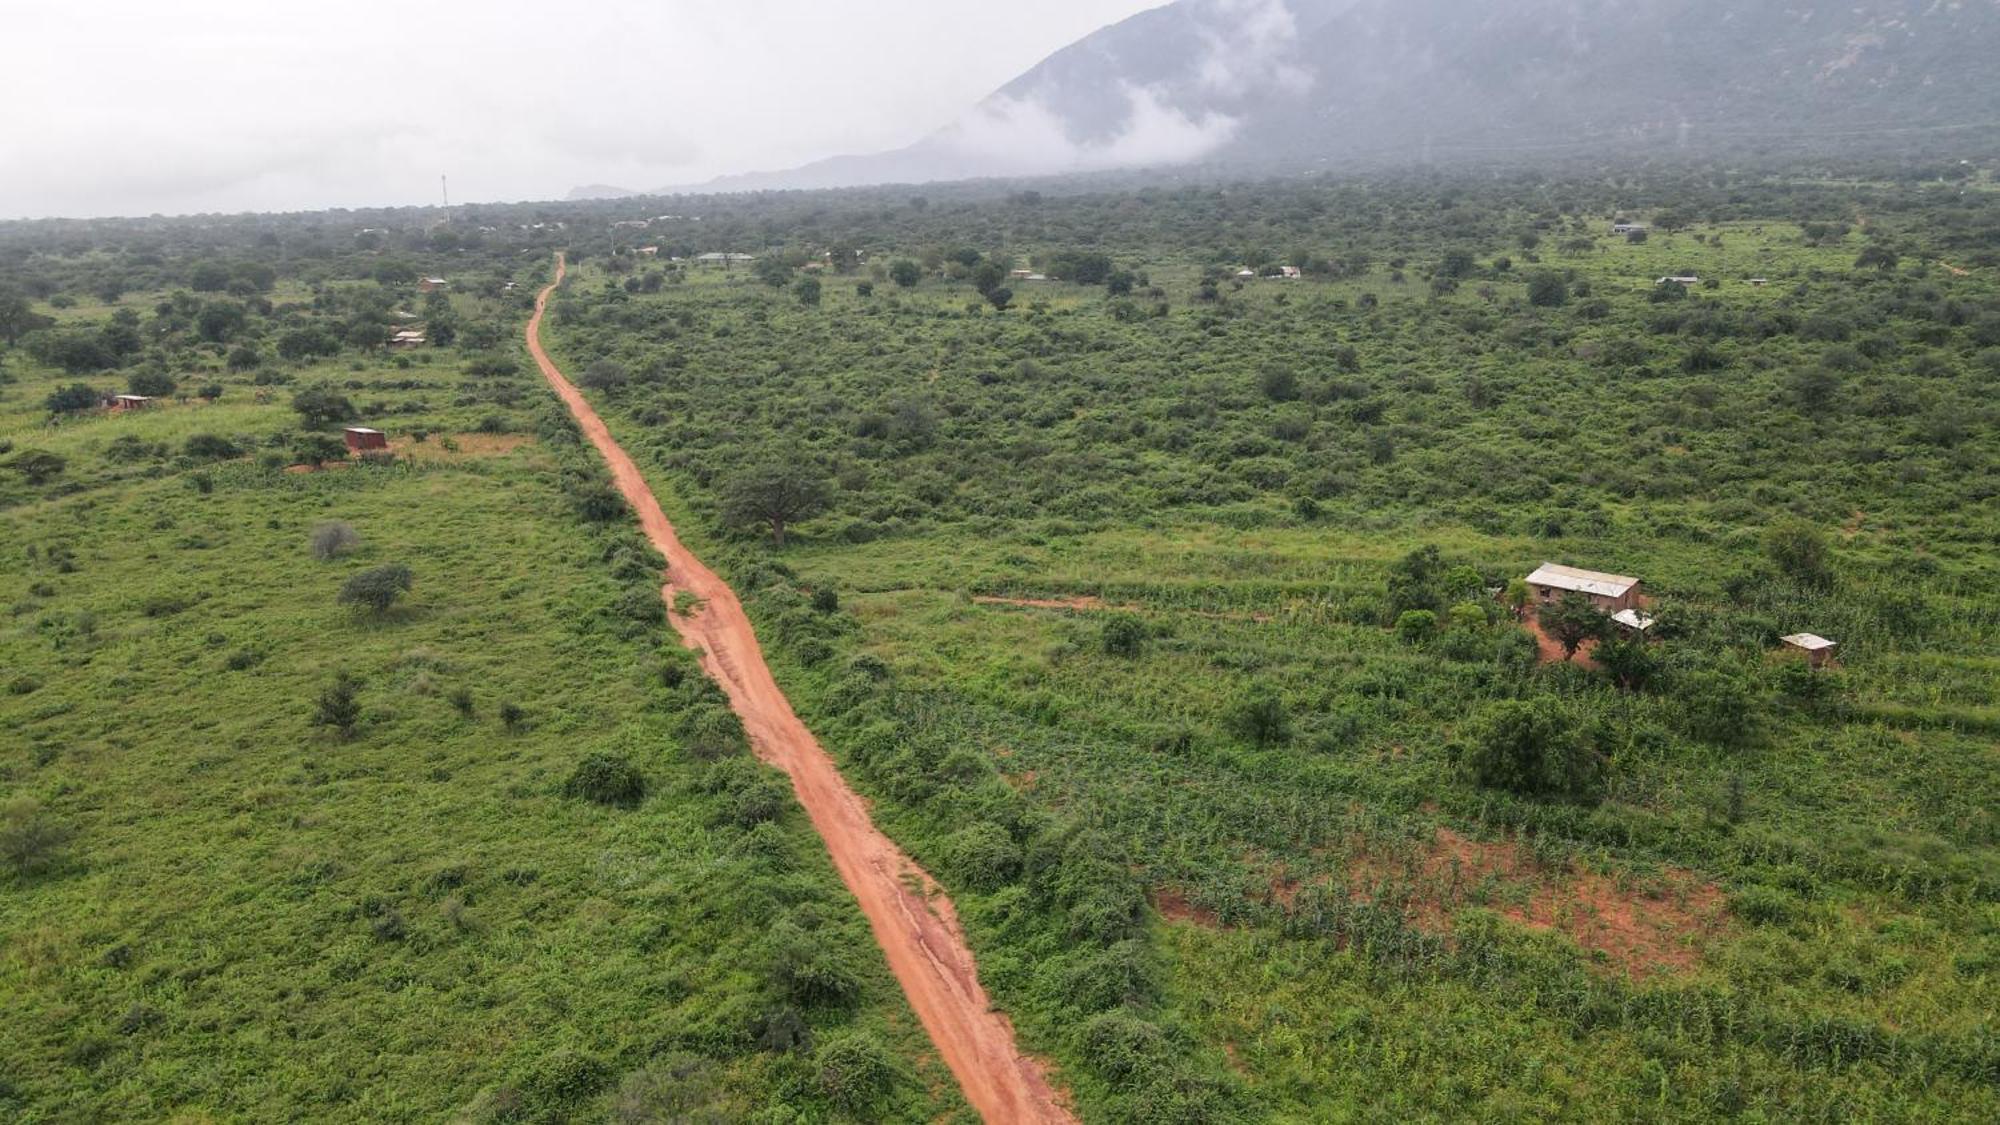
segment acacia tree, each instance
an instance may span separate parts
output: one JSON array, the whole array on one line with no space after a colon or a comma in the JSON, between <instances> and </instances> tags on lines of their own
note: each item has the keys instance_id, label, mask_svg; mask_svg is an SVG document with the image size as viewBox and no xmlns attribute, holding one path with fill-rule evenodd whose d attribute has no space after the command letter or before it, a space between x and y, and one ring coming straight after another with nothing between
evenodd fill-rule
<instances>
[{"instance_id":1,"label":"acacia tree","mask_svg":"<svg viewBox=\"0 0 2000 1125\"><path fill-rule=\"evenodd\" d=\"M747 472L733 479L723 490L722 501L724 518L734 526L769 525L775 546L783 547L787 526L818 514L832 503L831 491L825 479L809 466L774 462Z\"/></svg>"}]
</instances>

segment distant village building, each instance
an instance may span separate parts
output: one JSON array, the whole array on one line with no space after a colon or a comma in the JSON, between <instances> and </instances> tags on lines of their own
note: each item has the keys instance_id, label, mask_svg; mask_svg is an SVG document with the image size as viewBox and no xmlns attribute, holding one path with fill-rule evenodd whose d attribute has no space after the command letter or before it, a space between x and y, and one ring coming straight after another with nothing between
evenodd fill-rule
<instances>
[{"instance_id":1,"label":"distant village building","mask_svg":"<svg viewBox=\"0 0 2000 1125\"><path fill-rule=\"evenodd\" d=\"M633 253L643 257L657 257L660 250L659 246L638 247Z\"/></svg>"},{"instance_id":2,"label":"distant village building","mask_svg":"<svg viewBox=\"0 0 2000 1125\"><path fill-rule=\"evenodd\" d=\"M389 346L393 348L410 348L423 346L427 341L427 337L424 331L412 329L406 329L395 333L389 340Z\"/></svg>"},{"instance_id":3,"label":"distant village building","mask_svg":"<svg viewBox=\"0 0 2000 1125\"><path fill-rule=\"evenodd\" d=\"M1837 646L1836 642L1811 633L1801 633L1781 638L1781 642L1790 649L1804 654L1810 665L1815 668L1823 667L1830 661Z\"/></svg>"},{"instance_id":4,"label":"distant village building","mask_svg":"<svg viewBox=\"0 0 2000 1125\"><path fill-rule=\"evenodd\" d=\"M1027 280L1033 275L1033 271L1029 269L1015 269L1010 272L1009 276L1011 280L1023 281Z\"/></svg>"},{"instance_id":5,"label":"distant village building","mask_svg":"<svg viewBox=\"0 0 2000 1125\"><path fill-rule=\"evenodd\" d=\"M419 290L426 293L440 290L446 287L448 283L446 279L441 277L424 277L419 280L418 285Z\"/></svg>"},{"instance_id":6,"label":"distant village building","mask_svg":"<svg viewBox=\"0 0 2000 1125\"><path fill-rule=\"evenodd\" d=\"M388 446L386 436L382 431L365 427L347 427L344 432L345 445L350 452L357 453L372 450L385 450Z\"/></svg>"},{"instance_id":7,"label":"distant village building","mask_svg":"<svg viewBox=\"0 0 2000 1125\"><path fill-rule=\"evenodd\" d=\"M649 226L648 220L624 220L613 222L613 229L643 229Z\"/></svg>"},{"instance_id":8,"label":"distant village building","mask_svg":"<svg viewBox=\"0 0 2000 1125\"><path fill-rule=\"evenodd\" d=\"M121 412L147 409L155 405L155 399L150 396L131 394L120 394L111 396L107 401L106 408L114 412Z\"/></svg>"},{"instance_id":9,"label":"distant village building","mask_svg":"<svg viewBox=\"0 0 2000 1125\"><path fill-rule=\"evenodd\" d=\"M1629 222L1619 222L1612 225L1611 230L1614 235L1629 235L1635 233L1646 232L1649 228L1644 224Z\"/></svg>"},{"instance_id":10,"label":"distant village building","mask_svg":"<svg viewBox=\"0 0 2000 1125\"><path fill-rule=\"evenodd\" d=\"M1699 284L1701 280L1698 276L1670 276L1659 278L1657 284L1663 286L1670 283L1678 284L1688 288Z\"/></svg>"},{"instance_id":11,"label":"distant village building","mask_svg":"<svg viewBox=\"0 0 2000 1125\"><path fill-rule=\"evenodd\" d=\"M1241 280L1254 280L1257 276L1255 271L1247 267L1239 270L1235 276Z\"/></svg>"},{"instance_id":12,"label":"distant village building","mask_svg":"<svg viewBox=\"0 0 2000 1125\"><path fill-rule=\"evenodd\" d=\"M1293 266L1280 266L1278 276L1283 279L1292 280L1297 280L1302 279L1303 275L1302 271L1299 267Z\"/></svg>"},{"instance_id":13,"label":"distant village building","mask_svg":"<svg viewBox=\"0 0 2000 1125\"><path fill-rule=\"evenodd\" d=\"M1747 283L1753 287L1764 287L1768 285L1770 281L1766 278L1758 277L1749 279Z\"/></svg>"},{"instance_id":14,"label":"distant village building","mask_svg":"<svg viewBox=\"0 0 2000 1125\"><path fill-rule=\"evenodd\" d=\"M697 256L695 260L698 266L712 266L727 269L742 265L749 265L757 260L754 255L739 253L708 252Z\"/></svg>"},{"instance_id":15,"label":"distant village building","mask_svg":"<svg viewBox=\"0 0 2000 1125\"><path fill-rule=\"evenodd\" d=\"M1552 604L1571 592L1583 595L1602 611L1611 614L1638 609L1640 580L1636 578L1579 569L1552 563L1545 563L1525 579L1538 605Z\"/></svg>"}]
</instances>

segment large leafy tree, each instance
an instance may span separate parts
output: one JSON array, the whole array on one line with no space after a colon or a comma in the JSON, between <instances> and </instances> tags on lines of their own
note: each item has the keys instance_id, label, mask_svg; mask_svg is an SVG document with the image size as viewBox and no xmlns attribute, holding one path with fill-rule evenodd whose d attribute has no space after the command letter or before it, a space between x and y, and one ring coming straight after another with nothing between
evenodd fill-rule
<instances>
[{"instance_id":1,"label":"large leafy tree","mask_svg":"<svg viewBox=\"0 0 2000 1125\"><path fill-rule=\"evenodd\" d=\"M356 415L356 410L348 399L329 386L307 387L295 394L292 404L294 410L300 415L302 423L309 428L320 428L328 425L353 419Z\"/></svg>"},{"instance_id":2,"label":"large leafy tree","mask_svg":"<svg viewBox=\"0 0 2000 1125\"><path fill-rule=\"evenodd\" d=\"M783 547L789 525L818 514L830 506L832 495L828 483L817 471L805 465L774 462L751 470L730 481L723 490L722 501L725 519L734 526L768 525L775 545Z\"/></svg>"},{"instance_id":3,"label":"large leafy tree","mask_svg":"<svg viewBox=\"0 0 2000 1125\"><path fill-rule=\"evenodd\" d=\"M1586 597L1573 593L1565 595L1554 604L1543 608L1539 615L1539 621L1544 631L1563 648L1565 660L1570 660L1585 642L1606 639L1612 627L1607 617Z\"/></svg>"},{"instance_id":4,"label":"large leafy tree","mask_svg":"<svg viewBox=\"0 0 2000 1125\"><path fill-rule=\"evenodd\" d=\"M1532 797L1561 797L1586 801L1601 792L1605 765L1582 730L1549 698L1532 701L1509 701L1498 704L1483 714L1475 727L1465 761L1478 785Z\"/></svg>"}]
</instances>

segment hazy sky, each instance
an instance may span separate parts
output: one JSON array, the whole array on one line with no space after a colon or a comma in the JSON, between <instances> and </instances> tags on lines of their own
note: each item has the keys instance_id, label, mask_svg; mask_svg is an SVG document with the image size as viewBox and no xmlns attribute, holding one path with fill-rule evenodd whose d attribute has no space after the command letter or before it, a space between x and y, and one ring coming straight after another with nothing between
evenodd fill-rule
<instances>
[{"instance_id":1,"label":"hazy sky","mask_svg":"<svg viewBox=\"0 0 2000 1125\"><path fill-rule=\"evenodd\" d=\"M1057 48L1164 0L337 0L0 0L0 21L10 43L0 82L0 218L305 209L435 202L446 172L454 201L551 199L587 182L646 188L698 182L717 174L788 167L828 155L895 148L921 138Z\"/></svg>"}]
</instances>

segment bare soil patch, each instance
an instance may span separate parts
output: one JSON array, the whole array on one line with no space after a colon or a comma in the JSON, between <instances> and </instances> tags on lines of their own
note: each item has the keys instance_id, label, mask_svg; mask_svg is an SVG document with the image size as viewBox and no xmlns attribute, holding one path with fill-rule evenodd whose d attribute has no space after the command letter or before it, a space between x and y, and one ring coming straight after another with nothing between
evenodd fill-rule
<instances>
[{"instance_id":1,"label":"bare soil patch","mask_svg":"<svg viewBox=\"0 0 2000 1125\"><path fill-rule=\"evenodd\" d=\"M1617 878L1577 866L1553 870L1539 865L1516 841L1478 842L1448 829L1439 829L1432 843L1415 854L1361 854L1348 868L1357 898L1373 898L1392 891L1413 924L1437 932L1450 932L1452 914L1465 905L1482 905L1527 928L1560 932L1633 976L1692 971L1699 963L1704 946L1727 928L1726 898L1719 888L1686 871L1673 868L1644 881Z\"/></svg>"}]
</instances>

